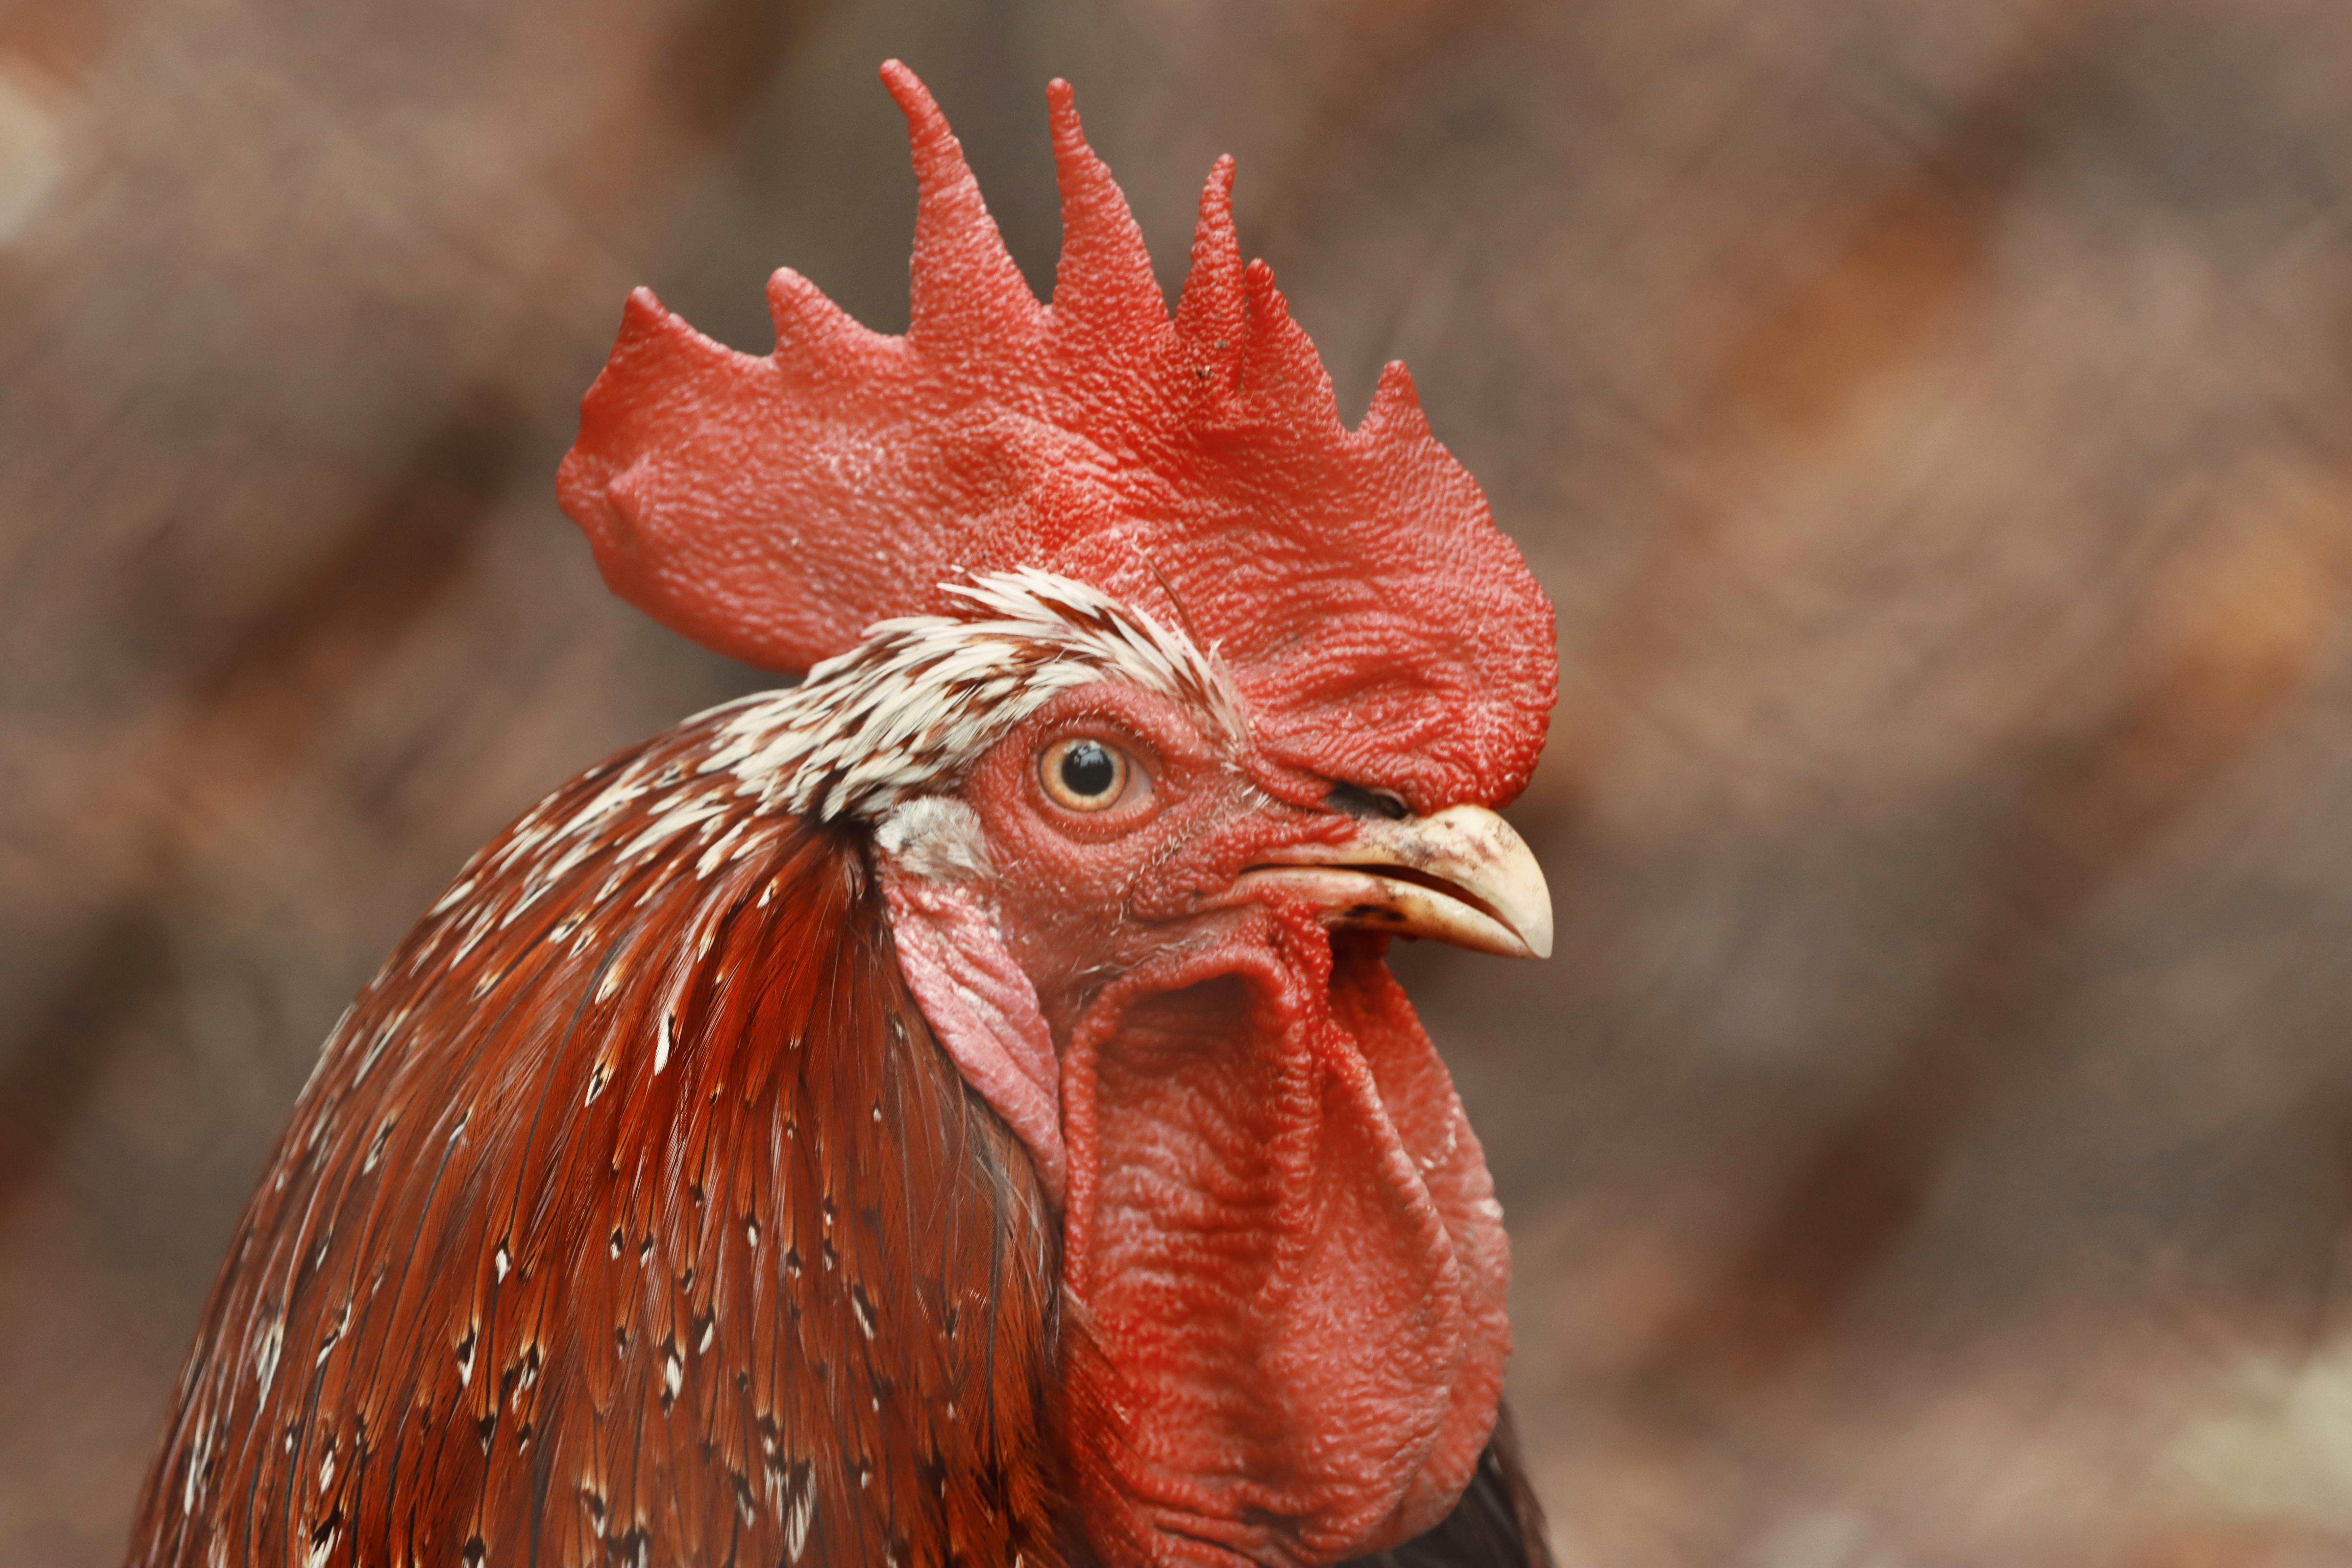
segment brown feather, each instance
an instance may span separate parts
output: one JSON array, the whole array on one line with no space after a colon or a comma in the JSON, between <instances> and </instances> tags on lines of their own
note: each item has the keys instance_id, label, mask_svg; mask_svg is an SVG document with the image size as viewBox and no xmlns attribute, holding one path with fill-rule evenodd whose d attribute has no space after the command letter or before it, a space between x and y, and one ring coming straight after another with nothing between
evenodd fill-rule
<instances>
[{"instance_id":1,"label":"brown feather","mask_svg":"<svg viewBox=\"0 0 2352 1568\"><path fill-rule=\"evenodd\" d=\"M338 1025L248 1212L213 1296L132 1533L133 1564L932 1564L1066 1562L1060 1462L1048 1411L1057 1240L1025 1152L940 1052L900 976L864 831L761 814L728 776L698 773L717 720L697 721L583 775L486 848Z\"/></svg>"}]
</instances>

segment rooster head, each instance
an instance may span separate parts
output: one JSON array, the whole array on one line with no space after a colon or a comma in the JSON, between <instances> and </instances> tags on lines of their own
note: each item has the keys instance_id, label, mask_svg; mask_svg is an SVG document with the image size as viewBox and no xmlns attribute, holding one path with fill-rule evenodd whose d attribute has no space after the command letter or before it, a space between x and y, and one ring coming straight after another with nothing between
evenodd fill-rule
<instances>
[{"instance_id":1,"label":"rooster head","mask_svg":"<svg viewBox=\"0 0 2352 1568\"><path fill-rule=\"evenodd\" d=\"M1497 815L1533 769L1556 687L1550 608L1470 477L1432 436L1402 365L1390 364L1363 422L1344 427L1322 363L1262 263L1240 261L1225 160L1208 177L1181 301L1169 310L1124 198L1085 140L1066 83L1048 89L1065 235L1051 304L1035 300L1006 252L953 135L914 74L893 61L882 76L908 120L919 191L909 331L869 332L789 269L770 283L777 348L757 358L710 342L638 290L562 470L560 490L614 591L680 632L735 658L808 678L731 712L715 760L772 808L868 830L901 965L944 1049L1027 1146L1062 1220L1063 1434L1096 1550L1111 1563L1323 1563L1401 1542L1437 1521L1464 1488L1494 1422L1507 1349L1507 1246L1481 1152L1440 1060L1381 959L1396 934L1539 957L1550 945L1549 901L1532 857Z\"/></svg>"}]
</instances>

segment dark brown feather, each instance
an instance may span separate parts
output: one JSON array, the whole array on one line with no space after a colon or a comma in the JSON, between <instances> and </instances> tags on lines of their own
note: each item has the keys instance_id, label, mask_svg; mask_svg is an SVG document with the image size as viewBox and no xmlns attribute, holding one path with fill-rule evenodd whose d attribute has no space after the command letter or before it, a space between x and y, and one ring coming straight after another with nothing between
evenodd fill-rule
<instances>
[{"instance_id":1,"label":"dark brown feather","mask_svg":"<svg viewBox=\"0 0 2352 1568\"><path fill-rule=\"evenodd\" d=\"M576 780L487 847L339 1024L246 1217L211 1301L135 1523L132 1564L916 1564L1064 1563L1060 1468L1048 1415L1056 1239L1024 1152L940 1052L900 976L864 833L759 814L726 773L698 774L716 720L692 722Z\"/></svg>"}]
</instances>

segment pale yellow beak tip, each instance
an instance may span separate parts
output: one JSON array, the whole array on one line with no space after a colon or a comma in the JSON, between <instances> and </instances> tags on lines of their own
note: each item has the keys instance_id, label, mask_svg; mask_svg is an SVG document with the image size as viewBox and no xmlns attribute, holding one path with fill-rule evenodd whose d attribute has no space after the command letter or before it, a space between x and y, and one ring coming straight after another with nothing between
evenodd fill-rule
<instances>
[{"instance_id":1,"label":"pale yellow beak tip","mask_svg":"<svg viewBox=\"0 0 2352 1568\"><path fill-rule=\"evenodd\" d=\"M1244 882L1275 881L1321 908L1326 924L1358 927L1439 941L1504 956L1546 958L1553 949L1553 916L1548 886L1531 850L1502 816L1486 807L1461 804L1420 818L1360 818L1352 837L1337 843L1297 846L1285 852L1278 862L1244 872Z\"/></svg>"}]
</instances>

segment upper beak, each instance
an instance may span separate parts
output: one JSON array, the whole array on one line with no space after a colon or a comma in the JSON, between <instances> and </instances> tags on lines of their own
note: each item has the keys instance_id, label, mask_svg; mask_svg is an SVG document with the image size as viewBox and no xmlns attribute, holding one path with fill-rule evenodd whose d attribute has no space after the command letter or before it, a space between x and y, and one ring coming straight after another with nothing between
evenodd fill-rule
<instances>
[{"instance_id":1,"label":"upper beak","mask_svg":"<svg viewBox=\"0 0 2352 1568\"><path fill-rule=\"evenodd\" d=\"M1496 813L1477 805L1459 805L1417 819L1356 818L1354 834L1339 842L1292 845L1242 873L1238 887L1277 885L1319 908L1325 925L1355 926L1437 940L1504 956L1548 958L1552 944L1552 914L1547 884L1534 857L1515 830Z\"/></svg>"}]
</instances>

